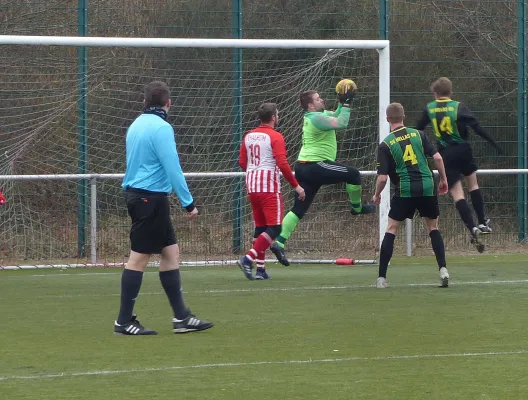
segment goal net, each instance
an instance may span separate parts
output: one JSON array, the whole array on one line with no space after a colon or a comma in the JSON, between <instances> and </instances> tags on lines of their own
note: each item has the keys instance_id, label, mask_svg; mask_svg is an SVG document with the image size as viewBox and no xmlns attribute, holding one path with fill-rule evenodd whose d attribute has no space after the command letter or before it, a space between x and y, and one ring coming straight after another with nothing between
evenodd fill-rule
<instances>
[{"instance_id":1,"label":"goal net","mask_svg":"<svg viewBox=\"0 0 528 400\"><path fill-rule=\"evenodd\" d=\"M96 253L98 262L122 262L129 252L128 234L129 224L118 177L104 174L123 174L125 169L125 138L127 127L142 111L142 93L145 84L153 80L164 80L171 89L173 103L168 120L175 127L177 144L183 171L191 174L187 180L201 214L197 221L190 223L185 220L177 198L171 198L175 226L184 260L230 260L251 243L253 224L241 173L236 162L242 134L257 125L255 109L263 102L277 102L280 114L280 130L284 135L291 164L295 161L301 146L303 113L298 104L299 92L311 89L318 91L329 109L336 108L335 84L342 78L353 78L359 86L348 129L338 132L338 159L363 171L373 171L380 129L379 107L388 97L380 98L380 51L388 43L381 41L345 48L338 40L331 46L299 41L303 46L284 45L284 41L260 41L260 47L242 48L186 45L175 39L165 47L138 47L116 44L90 45L83 52L73 37L63 45L42 44L42 39L4 36L1 40L0 73L2 84L0 91L0 187L7 199L6 205L0 208L1 264L59 263L65 260L87 260ZM375 258L379 244L379 216L351 217L344 184L322 187L309 211L287 244L292 259ZM373 195L373 177L367 173L363 176L365 201ZM293 204L293 193L283 180L283 190L286 211ZM63 179L62 174L103 174L94 180L71 177ZM95 194L97 210L89 208ZM18 175L40 175L30 179ZM385 78L388 85L388 67Z\"/></svg>"}]
</instances>

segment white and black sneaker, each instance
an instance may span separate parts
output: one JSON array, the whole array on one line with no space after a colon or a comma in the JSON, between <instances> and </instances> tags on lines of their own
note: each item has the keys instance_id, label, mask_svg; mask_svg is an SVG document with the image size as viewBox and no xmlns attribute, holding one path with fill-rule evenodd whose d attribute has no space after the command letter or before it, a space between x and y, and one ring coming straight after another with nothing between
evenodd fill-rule
<instances>
[{"instance_id":1,"label":"white and black sneaker","mask_svg":"<svg viewBox=\"0 0 528 400\"><path fill-rule=\"evenodd\" d=\"M155 335L159 334L156 331L148 329L142 326L138 320L136 319L136 315L133 315L129 323L123 324L118 324L116 320L114 323L114 334L117 335Z\"/></svg>"},{"instance_id":2,"label":"white and black sneaker","mask_svg":"<svg viewBox=\"0 0 528 400\"><path fill-rule=\"evenodd\" d=\"M178 320L177 318L173 318L173 333L185 333L189 332L200 331L208 329L214 326L213 323L201 320L194 315L190 313L186 318L182 320Z\"/></svg>"},{"instance_id":3,"label":"white and black sneaker","mask_svg":"<svg viewBox=\"0 0 528 400\"><path fill-rule=\"evenodd\" d=\"M489 227L490 221L489 217L485 220L485 224L480 224L479 223L478 228L482 233L483 234L488 234L492 233L492 229Z\"/></svg>"},{"instance_id":4,"label":"white and black sneaker","mask_svg":"<svg viewBox=\"0 0 528 400\"><path fill-rule=\"evenodd\" d=\"M448 271L446 267L442 267L439 271L440 281L440 287L447 288L449 284L449 279L450 277Z\"/></svg>"},{"instance_id":5,"label":"white and black sneaker","mask_svg":"<svg viewBox=\"0 0 528 400\"><path fill-rule=\"evenodd\" d=\"M378 277L375 283L375 287L378 288L382 289L388 287L388 283L385 277Z\"/></svg>"}]
</instances>

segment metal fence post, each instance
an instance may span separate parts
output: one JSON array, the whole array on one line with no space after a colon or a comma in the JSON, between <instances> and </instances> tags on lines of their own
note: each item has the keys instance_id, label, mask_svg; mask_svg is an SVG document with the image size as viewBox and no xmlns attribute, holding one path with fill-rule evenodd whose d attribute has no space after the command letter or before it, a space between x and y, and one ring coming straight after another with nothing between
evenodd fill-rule
<instances>
[{"instance_id":1,"label":"metal fence post","mask_svg":"<svg viewBox=\"0 0 528 400\"><path fill-rule=\"evenodd\" d=\"M517 100L518 110L517 114L518 118L517 129L517 151L518 155L517 164L517 168L521 169L528 168L528 109L527 86L527 76L528 72L527 61L527 36L526 32L527 16L527 4L526 0L517 0L517 22L518 26L517 33L517 78L518 96ZM528 179L526 175L518 175L517 215L518 229L518 237L519 241L523 241L527 239L528 229L528 193Z\"/></svg>"},{"instance_id":2,"label":"metal fence post","mask_svg":"<svg viewBox=\"0 0 528 400\"><path fill-rule=\"evenodd\" d=\"M90 191L90 218L91 222L90 227L90 242L91 240L90 255L91 263L96 265L97 259L97 179L93 176L90 181L91 190Z\"/></svg>"},{"instance_id":3,"label":"metal fence post","mask_svg":"<svg viewBox=\"0 0 528 400\"><path fill-rule=\"evenodd\" d=\"M87 170L87 78L88 48L84 46L77 47L78 65L78 75L77 79L78 87L78 98L77 102L78 108L78 119L77 123L78 139L78 174L86 174ZM78 200L78 209L77 213L78 221L78 257L85 257L87 214L87 208L88 184L87 180L82 179L77 182ZM78 35L83 37L88 35L88 15L87 4L88 0L78 0Z\"/></svg>"},{"instance_id":4,"label":"metal fence post","mask_svg":"<svg viewBox=\"0 0 528 400\"><path fill-rule=\"evenodd\" d=\"M242 121L242 84L242 49L238 48L233 48L233 117L234 115L233 128L234 168L238 170L238 147L241 143L243 134ZM240 251L242 245L243 227L243 204L244 199L243 188L243 178L237 177L234 180L233 207L233 252L236 253ZM242 0L233 0L233 38L238 39L242 39Z\"/></svg>"}]
</instances>

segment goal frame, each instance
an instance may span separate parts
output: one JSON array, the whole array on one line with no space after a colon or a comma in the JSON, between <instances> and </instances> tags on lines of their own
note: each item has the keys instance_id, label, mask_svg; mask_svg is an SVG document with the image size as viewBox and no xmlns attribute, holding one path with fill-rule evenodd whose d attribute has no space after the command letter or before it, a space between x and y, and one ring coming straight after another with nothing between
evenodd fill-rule
<instances>
[{"instance_id":1,"label":"goal frame","mask_svg":"<svg viewBox=\"0 0 528 400\"><path fill-rule=\"evenodd\" d=\"M290 49L294 48L317 49L361 49L374 50L378 51L379 69L379 78L378 87L379 95L378 126L380 143L389 134L390 128L385 116L385 111L390 102L390 42L386 40L318 40L274 39L215 39L171 38L144 38L122 37L53 36L0 35L0 45L66 46L83 47L135 47L168 48L231 48L235 49L254 48L269 49L274 48ZM390 184L387 184L381 195L381 202L379 206L379 218L378 235L380 246L388 219L388 213L390 205ZM92 234L96 223L96 217L91 210ZM361 171L362 175L374 175L374 171ZM94 263L97 257L92 248L91 258ZM220 171L217 176L225 176ZM86 179L79 175L77 179Z\"/></svg>"}]
</instances>

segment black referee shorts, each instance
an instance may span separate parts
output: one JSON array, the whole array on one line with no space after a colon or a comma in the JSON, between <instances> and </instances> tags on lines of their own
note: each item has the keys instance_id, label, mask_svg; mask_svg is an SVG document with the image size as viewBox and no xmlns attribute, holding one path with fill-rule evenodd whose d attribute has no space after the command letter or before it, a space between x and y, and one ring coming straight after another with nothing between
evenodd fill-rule
<instances>
[{"instance_id":1,"label":"black referee shorts","mask_svg":"<svg viewBox=\"0 0 528 400\"><path fill-rule=\"evenodd\" d=\"M131 250L139 253L148 254L161 254L162 249L166 247L177 243L176 235L170 219L170 210L168 198L166 193L149 192L137 189L128 189L124 192L128 213L132 222L130 233Z\"/></svg>"},{"instance_id":2,"label":"black referee shorts","mask_svg":"<svg viewBox=\"0 0 528 400\"><path fill-rule=\"evenodd\" d=\"M462 144L451 145L446 148L441 150L440 153L443 159L449 188L450 188L460 180L464 176L472 175L478 169L472 153L472 149L468 143L460 143Z\"/></svg>"},{"instance_id":3,"label":"black referee shorts","mask_svg":"<svg viewBox=\"0 0 528 400\"><path fill-rule=\"evenodd\" d=\"M405 197L392 196L390 208L388 216L392 219L398 221L403 221L407 218L412 219L418 210L420 217L425 217L431 219L435 219L440 215L439 211L438 196Z\"/></svg>"}]
</instances>

